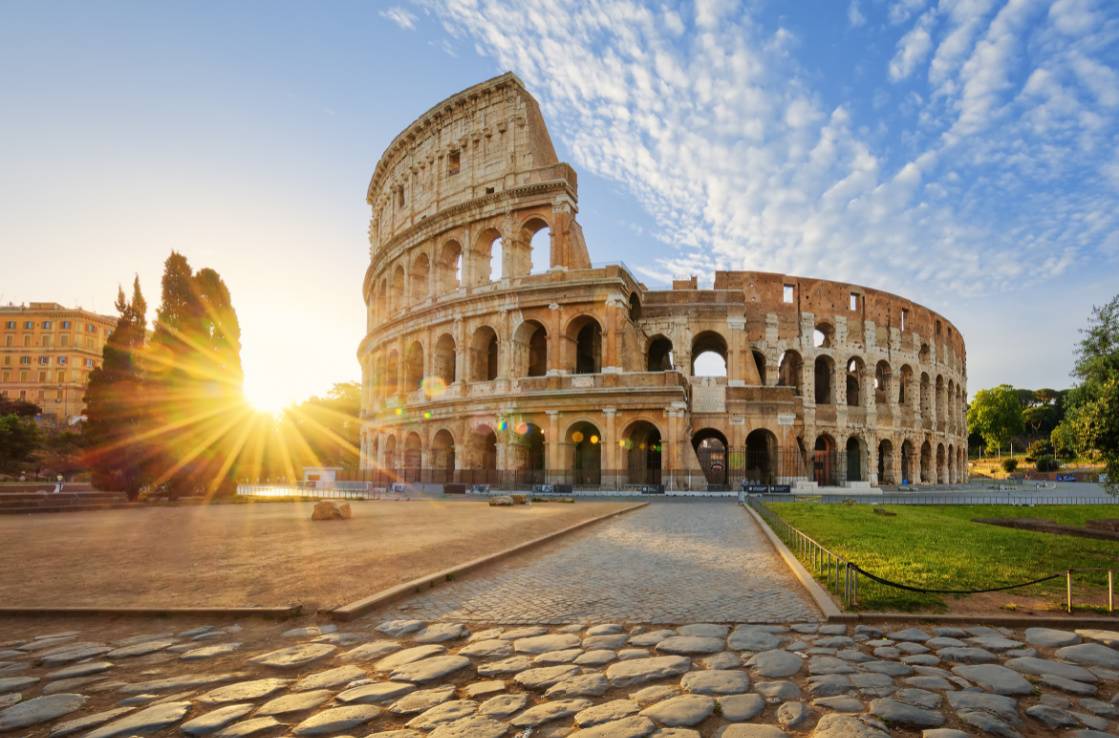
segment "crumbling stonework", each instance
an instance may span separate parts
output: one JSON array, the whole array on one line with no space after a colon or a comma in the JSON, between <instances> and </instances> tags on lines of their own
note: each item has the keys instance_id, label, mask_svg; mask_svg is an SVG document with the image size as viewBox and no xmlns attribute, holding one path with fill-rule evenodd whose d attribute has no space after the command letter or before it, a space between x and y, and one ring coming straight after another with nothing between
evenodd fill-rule
<instances>
[{"instance_id":1,"label":"crumbling stonework","mask_svg":"<svg viewBox=\"0 0 1119 738\"><path fill-rule=\"evenodd\" d=\"M605 487L657 483L673 488L725 487L746 480L769 484L811 479L823 484L958 483L966 477L965 352L962 336L946 318L894 294L844 283L759 272L716 272L713 289L697 289L696 279L676 281L671 290L650 290L620 264L593 267L577 220L577 174L558 159L536 102L514 75L505 74L456 94L434 107L395 138L378 163L369 187L371 262L363 283L369 330L357 353L363 368L362 469L407 479L517 484L562 482ZM696 376L695 359L707 352L725 363L725 376Z\"/></svg>"}]
</instances>

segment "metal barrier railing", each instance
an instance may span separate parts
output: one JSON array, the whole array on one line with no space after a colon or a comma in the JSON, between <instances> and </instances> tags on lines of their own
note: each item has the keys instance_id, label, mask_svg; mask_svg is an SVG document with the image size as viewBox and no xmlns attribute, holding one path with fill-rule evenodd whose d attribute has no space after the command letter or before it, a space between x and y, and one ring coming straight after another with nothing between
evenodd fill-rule
<instances>
[{"instance_id":1,"label":"metal barrier railing","mask_svg":"<svg viewBox=\"0 0 1119 738\"><path fill-rule=\"evenodd\" d=\"M770 501L787 501L808 502L820 504L848 504L852 502L860 504L887 505L999 505L1022 506L1047 505L1119 505L1119 496L1099 496L1087 497L1070 495L1066 496L1019 494L1015 495L993 495L945 492L936 494L866 495L851 494L833 495L824 495L768 496L763 499Z\"/></svg>"},{"instance_id":2,"label":"metal barrier railing","mask_svg":"<svg viewBox=\"0 0 1119 738\"><path fill-rule=\"evenodd\" d=\"M836 553L787 522L769 508L760 496L748 496L745 501L789 548L797 558L814 577L840 598L844 609L857 609L868 601L888 602L891 596L901 592L936 596L940 594L963 595L1014 590L1061 578L1065 578L1065 610L1071 614L1073 608L1073 574L1106 573L1107 587L1107 610L1109 614L1115 611L1114 577L1115 570L1111 568L1072 568L1020 583L976 589L934 589L893 582L867 571L845 557Z\"/></svg>"}]
</instances>

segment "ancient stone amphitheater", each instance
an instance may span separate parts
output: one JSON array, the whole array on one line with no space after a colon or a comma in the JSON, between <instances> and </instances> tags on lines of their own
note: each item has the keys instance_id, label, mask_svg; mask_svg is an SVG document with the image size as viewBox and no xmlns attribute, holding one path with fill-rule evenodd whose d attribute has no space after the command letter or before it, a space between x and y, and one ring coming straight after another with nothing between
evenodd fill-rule
<instances>
[{"instance_id":1,"label":"ancient stone amphitheater","mask_svg":"<svg viewBox=\"0 0 1119 738\"><path fill-rule=\"evenodd\" d=\"M896 295L847 283L761 272L716 272L712 289L699 289L695 278L672 282L672 289L650 289L621 264L592 265L578 220L577 172L558 159L537 103L517 77L506 74L462 91L431 108L392 141L377 164L369 186L371 261L363 282L368 331L357 352L363 369L361 466L365 474L427 482L476 482L519 487L548 482L615 489L637 484L696 490L735 488L741 483L846 485L951 484L966 475L965 350L962 337L945 317Z\"/></svg>"}]
</instances>

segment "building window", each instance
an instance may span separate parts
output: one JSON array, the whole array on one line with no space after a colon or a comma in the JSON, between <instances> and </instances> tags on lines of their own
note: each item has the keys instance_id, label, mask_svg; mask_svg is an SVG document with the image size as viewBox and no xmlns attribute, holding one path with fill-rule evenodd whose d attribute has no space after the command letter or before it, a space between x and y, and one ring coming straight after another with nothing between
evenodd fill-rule
<instances>
[{"instance_id":1,"label":"building window","mask_svg":"<svg viewBox=\"0 0 1119 738\"><path fill-rule=\"evenodd\" d=\"M69 346L69 334L62 334L60 338L60 346Z\"/></svg>"},{"instance_id":2,"label":"building window","mask_svg":"<svg viewBox=\"0 0 1119 738\"><path fill-rule=\"evenodd\" d=\"M23 365L30 365L31 361L31 357L26 355L20 357L20 364Z\"/></svg>"},{"instance_id":3,"label":"building window","mask_svg":"<svg viewBox=\"0 0 1119 738\"><path fill-rule=\"evenodd\" d=\"M23 345L26 347L30 347L31 343L31 338L32 338L30 334L25 334L23 337Z\"/></svg>"},{"instance_id":4,"label":"building window","mask_svg":"<svg viewBox=\"0 0 1119 738\"><path fill-rule=\"evenodd\" d=\"M41 347L51 347L51 335L47 334L43 334L41 337Z\"/></svg>"},{"instance_id":5,"label":"building window","mask_svg":"<svg viewBox=\"0 0 1119 738\"><path fill-rule=\"evenodd\" d=\"M9 382L10 380L11 374L10 370L3 370L2 377L4 382Z\"/></svg>"},{"instance_id":6,"label":"building window","mask_svg":"<svg viewBox=\"0 0 1119 738\"><path fill-rule=\"evenodd\" d=\"M84 361L84 366L88 368L93 368L94 366L94 360L87 357Z\"/></svg>"},{"instance_id":7,"label":"building window","mask_svg":"<svg viewBox=\"0 0 1119 738\"><path fill-rule=\"evenodd\" d=\"M849 308L852 312L858 310L859 299L859 295L856 293L850 293L849 298Z\"/></svg>"},{"instance_id":8,"label":"building window","mask_svg":"<svg viewBox=\"0 0 1119 738\"><path fill-rule=\"evenodd\" d=\"M5 336L5 346L10 348L13 344L13 336L9 334L9 335Z\"/></svg>"},{"instance_id":9,"label":"building window","mask_svg":"<svg viewBox=\"0 0 1119 738\"><path fill-rule=\"evenodd\" d=\"M64 356L58 356L57 359L57 363L60 365L66 365L68 361L68 357L63 355Z\"/></svg>"},{"instance_id":10,"label":"building window","mask_svg":"<svg viewBox=\"0 0 1119 738\"><path fill-rule=\"evenodd\" d=\"M43 321L41 325L42 329L47 330L51 329L52 327L52 321L47 320L49 321Z\"/></svg>"},{"instance_id":11,"label":"building window","mask_svg":"<svg viewBox=\"0 0 1119 738\"><path fill-rule=\"evenodd\" d=\"M56 379L57 383L61 384L65 382L65 374L64 370L58 370L56 373Z\"/></svg>"},{"instance_id":12,"label":"building window","mask_svg":"<svg viewBox=\"0 0 1119 738\"><path fill-rule=\"evenodd\" d=\"M15 321L10 320L6 322L6 329L10 330L14 330L16 326L16 321Z\"/></svg>"},{"instance_id":13,"label":"building window","mask_svg":"<svg viewBox=\"0 0 1119 738\"><path fill-rule=\"evenodd\" d=\"M397 187L396 192L396 204L397 208L402 209L405 207L405 195L404 188L402 185Z\"/></svg>"},{"instance_id":14,"label":"building window","mask_svg":"<svg viewBox=\"0 0 1119 738\"><path fill-rule=\"evenodd\" d=\"M87 323L86 326L86 331L89 333L95 333L96 331L96 326Z\"/></svg>"},{"instance_id":15,"label":"building window","mask_svg":"<svg viewBox=\"0 0 1119 738\"><path fill-rule=\"evenodd\" d=\"M71 321L66 320L68 321L62 321L61 326L63 330L69 330L71 327Z\"/></svg>"},{"instance_id":16,"label":"building window","mask_svg":"<svg viewBox=\"0 0 1119 738\"><path fill-rule=\"evenodd\" d=\"M900 316L900 330L904 332L907 328L908 316L908 309L902 309Z\"/></svg>"},{"instance_id":17,"label":"building window","mask_svg":"<svg viewBox=\"0 0 1119 738\"><path fill-rule=\"evenodd\" d=\"M27 393L26 390L20 390L19 397L20 401L26 401L27 397Z\"/></svg>"},{"instance_id":18,"label":"building window","mask_svg":"<svg viewBox=\"0 0 1119 738\"><path fill-rule=\"evenodd\" d=\"M38 359L38 363L41 365L45 365L49 364L49 360L50 360L49 356L39 356Z\"/></svg>"},{"instance_id":19,"label":"building window","mask_svg":"<svg viewBox=\"0 0 1119 738\"><path fill-rule=\"evenodd\" d=\"M783 303L792 303L794 299L794 285L788 284L783 285Z\"/></svg>"},{"instance_id":20,"label":"building window","mask_svg":"<svg viewBox=\"0 0 1119 738\"><path fill-rule=\"evenodd\" d=\"M27 330L33 330L34 326L34 322L32 321L25 321L24 324L24 329Z\"/></svg>"},{"instance_id":21,"label":"building window","mask_svg":"<svg viewBox=\"0 0 1119 738\"><path fill-rule=\"evenodd\" d=\"M448 157L448 175L452 176L458 174L461 170L461 155L459 151L452 151Z\"/></svg>"},{"instance_id":22,"label":"building window","mask_svg":"<svg viewBox=\"0 0 1119 738\"><path fill-rule=\"evenodd\" d=\"M40 371L38 375L38 382L42 384L47 382L47 371Z\"/></svg>"}]
</instances>

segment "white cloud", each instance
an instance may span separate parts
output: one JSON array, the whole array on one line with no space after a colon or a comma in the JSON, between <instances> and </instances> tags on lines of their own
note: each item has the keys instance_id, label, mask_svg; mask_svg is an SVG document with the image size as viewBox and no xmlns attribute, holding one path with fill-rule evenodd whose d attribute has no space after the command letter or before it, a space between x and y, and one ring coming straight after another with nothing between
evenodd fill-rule
<instances>
[{"instance_id":1,"label":"white cloud","mask_svg":"<svg viewBox=\"0 0 1119 738\"><path fill-rule=\"evenodd\" d=\"M379 12L380 15L394 23L404 30L414 30L416 23L416 16L401 6L393 6Z\"/></svg>"},{"instance_id":2,"label":"white cloud","mask_svg":"<svg viewBox=\"0 0 1119 738\"><path fill-rule=\"evenodd\" d=\"M896 25L902 24L919 11L924 8L927 0L893 0L890 5L888 13L888 17L891 24Z\"/></svg>"},{"instance_id":3,"label":"white cloud","mask_svg":"<svg viewBox=\"0 0 1119 738\"><path fill-rule=\"evenodd\" d=\"M847 18L850 27L855 28L863 26L866 22L866 18L861 11L858 0L851 0L847 12Z\"/></svg>"},{"instance_id":4,"label":"white cloud","mask_svg":"<svg viewBox=\"0 0 1119 738\"><path fill-rule=\"evenodd\" d=\"M910 296L972 294L1050 278L1100 249L1119 225L1114 185L1119 160L1090 153L1114 149L1116 118L1111 69L1086 48L1036 37L1044 8L1032 0L945 0L933 9L915 1L894 6L890 15L917 18L898 43L891 75L905 81L900 93L909 112L873 114L870 100L827 105L797 61L796 27L773 29L734 2L702 2L685 22L662 8L648 9L636 0L542 0L528 13L497 0L446 0L433 6L449 33L473 40L480 52L518 73L540 99L555 137L564 143L577 167L626 186L654 219L670 254L634 269L652 282L717 269L756 269L820 275L894 288L903 281ZM875 147L878 141L908 141L906 158ZM1107 188L1107 193L1061 185L1079 178ZM930 57L928 89L915 72ZM861 132L887 126L871 140Z\"/></svg>"},{"instance_id":5,"label":"white cloud","mask_svg":"<svg viewBox=\"0 0 1119 738\"><path fill-rule=\"evenodd\" d=\"M917 24L899 40L896 53L889 65L889 77L896 82L909 76L919 64L923 63L932 48L932 38L929 32L935 15L931 12L927 12L921 18Z\"/></svg>"}]
</instances>

